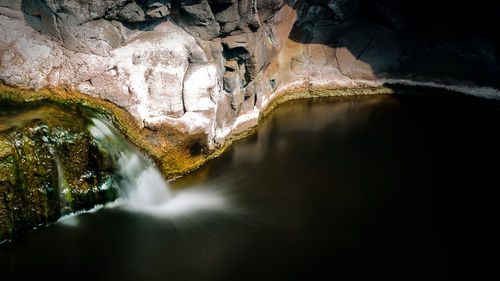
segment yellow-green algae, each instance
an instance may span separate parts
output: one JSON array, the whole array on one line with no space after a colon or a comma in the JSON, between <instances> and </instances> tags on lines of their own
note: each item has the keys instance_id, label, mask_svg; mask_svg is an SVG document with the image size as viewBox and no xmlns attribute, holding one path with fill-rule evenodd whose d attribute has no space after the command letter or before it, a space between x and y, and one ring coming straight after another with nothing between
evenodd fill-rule
<instances>
[{"instance_id":1,"label":"yellow-green algae","mask_svg":"<svg viewBox=\"0 0 500 281\"><path fill-rule=\"evenodd\" d=\"M0 239L27 232L35 226L55 220L63 214L92 207L96 204L103 203L116 198L117 192L112 189L101 190L99 185L111 176L115 164L110 161L107 152L99 150L88 128L89 119L82 115L72 113L79 110L81 106L56 106L44 103L39 104L21 103L4 100L0 105L0 183Z\"/></svg>"},{"instance_id":2,"label":"yellow-green algae","mask_svg":"<svg viewBox=\"0 0 500 281\"><path fill-rule=\"evenodd\" d=\"M146 139L146 135L152 133L145 129L141 129L135 119L126 111L110 102L75 92L64 89L58 90L31 90L19 89L3 85L0 85L0 100L8 101L33 103L42 101L65 105L81 105L95 110L103 115L111 121L125 137L153 160L167 178L172 178L183 174L204 162L205 155L192 156L187 149L177 147L165 139L159 142L159 145L155 145Z\"/></svg>"},{"instance_id":3,"label":"yellow-green algae","mask_svg":"<svg viewBox=\"0 0 500 281\"><path fill-rule=\"evenodd\" d=\"M74 108L87 108L97 111L113 122L122 134L153 160L167 179L181 176L199 167L211 159L221 154L236 141L251 135L257 130L258 126L252 127L229 137L222 146L210 151L203 151L199 153L193 153L189 146L197 141L190 140L188 136L172 141L172 138L139 126L136 120L125 110L107 101L64 89L58 90L26 90L0 85L0 102L28 103L37 104L41 102L67 106ZM23 138L24 146L23 151L19 152L12 148L12 140L8 140L4 137L0 137L0 178L9 198L0 198L0 203L9 205L11 209L20 209L13 205L27 204L23 200L34 201L32 213L48 219L40 220L38 216L21 213L1 213L7 208L0 208L0 215L5 225L0 225L0 237L8 237L11 232L28 231L28 229L15 229L14 221L25 220L24 226L35 226L39 223L56 219L58 215L53 211L58 208L56 200L46 199L58 193L51 192L58 179L50 178L56 168L53 159L49 159L51 155L34 155L33 147L44 144L35 142L28 136L21 134L15 137ZM82 151L90 148L84 145L79 145L77 150L65 149L67 156L60 159L62 167L75 167L75 170L64 168L65 183L69 191L66 195L65 201L73 201L72 210L89 207L88 204L97 203L103 198L97 198L97 193L86 192L97 186L98 182L84 183L75 176L85 172L78 169L87 166L82 162L91 161L99 168L110 171L112 163L99 163L99 157L92 159L82 158L81 155L89 155L88 151ZM374 94L390 94L394 92L390 89L385 87L361 87L357 88L331 89L327 88L299 88L278 94L271 101L262 111L259 117L259 123L279 105L288 101L297 99ZM44 162L42 166L28 161L30 166L37 166L36 177L26 173L27 167L19 167L17 163L24 163L22 159L33 159ZM81 143L89 142L85 133L71 132ZM30 190L28 196L22 195L23 190ZM157 139L154 143L148 137ZM35 124L43 127L44 124Z\"/></svg>"},{"instance_id":4,"label":"yellow-green algae","mask_svg":"<svg viewBox=\"0 0 500 281\"><path fill-rule=\"evenodd\" d=\"M251 127L237 134L231 135L222 146L210 151L203 150L199 153L193 153L189 146L196 142L196 137L191 136L173 139L161 132L156 132L139 126L136 119L123 109L110 102L65 89L55 90L30 90L14 88L0 83L0 103L7 101L22 103L48 102L69 106L81 105L94 110L108 118L123 135L143 152L151 158L167 179L179 177L201 166L211 159L221 154L236 141L255 133L265 117L281 104L293 100L315 98L386 94L401 93L417 93L428 92L432 94L457 94L451 91L426 87L413 87L401 85L380 86L376 87L366 86L349 88L327 87L300 87L278 93L274 95L272 100L262 109L257 126ZM16 154L16 150L11 147L11 141L0 135L0 179L9 191L7 198L0 197L0 204L14 204L15 195L19 190L20 179L22 175L21 169L17 164L21 156ZM67 199L72 200L74 196L80 197L74 202L92 202L95 198L81 198L93 194L82 192L86 188L75 182L69 187L73 192L69 194ZM22 220L24 217L5 213L0 207L0 216L4 221ZM0 225L0 238L6 236L1 231L13 232L12 225ZM42 204L46 217L50 216L49 211L51 207L47 201ZM179 188L185 184L180 181ZM70 165L68 162L61 165ZM105 166L102 162L99 167ZM79 159L76 155L73 159ZM208 166L205 172L209 172Z\"/></svg>"},{"instance_id":5,"label":"yellow-green algae","mask_svg":"<svg viewBox=\"0 0 500 281\"><path fill-rule=\"evenodd\" d=\"M231 135L223 145L211 151L194 155L190 151L188 146L176 144L167 138L146 128L141 129L136 120L128 112L108 101L65 89L55 90L28 90L15 88L0 84L0 99L22 102L31 102L48 101L67 105L80 104L98 111L109 119L127 139L153 160L156 165L167 179L179 177L199 167L209 160L221 154L235 141L253 134L257 127L250 128L240 133ZM393 90L383 86L378 87L334 88L298 88L280 93L262 110L259 119L267 115L280 104L292 100L310 98L375 94L392 94ZM146 136L153 135L161 140L152 143Z\"/></svg>"}]
</instances>

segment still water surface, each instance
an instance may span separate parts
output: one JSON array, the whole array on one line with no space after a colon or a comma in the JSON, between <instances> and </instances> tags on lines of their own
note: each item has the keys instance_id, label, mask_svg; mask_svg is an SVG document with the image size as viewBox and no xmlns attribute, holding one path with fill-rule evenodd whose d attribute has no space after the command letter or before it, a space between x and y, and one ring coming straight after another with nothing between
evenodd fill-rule
<instances>
[{"instance_id":1,"label":"still water surface","mask_svg":"<svg viewBox=\"0 0 500 281\"><path fill-rule=\"evenodd\" d=\"M348 280L360 278L402 280L456 279L487 280L497 271L496 254L498 198L493 195L498 186L500 147L500 103L492 101L458 97L406 96L405 95L304 100L283 105L268 117L255 135L238 143L220 157L186 177L171 183L172 199L161 211L109 207L71 217L37 230L29 236L0 246L0 275L2 280L12 280L24 277L58 280Z\"/></svg>"}]
</instances>

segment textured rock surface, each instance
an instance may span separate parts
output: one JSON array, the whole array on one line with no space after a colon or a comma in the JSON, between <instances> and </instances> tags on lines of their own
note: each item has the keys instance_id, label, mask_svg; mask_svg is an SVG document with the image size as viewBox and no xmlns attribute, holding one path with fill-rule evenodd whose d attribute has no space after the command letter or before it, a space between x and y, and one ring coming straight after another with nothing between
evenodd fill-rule
<instances>
[{"instance_id":1,"label":"textured rock surface","mask_svg":"<svg viewBox=\"0 0 500 281\"><path fill-rule=\"evenodd\" d=\"M49 104L13 104L0 100L0 180L0 240L26 233L38 225L57 220L61 215L87 208L116 198L117 191L112 188L101 189L100 185L106 180L116 164L112 160L109 153L100 148L88 128L89 120L76 112L82 112L82 107L60 107Z\"/></svg>"},{"instance_id":2,"label":"textured rock surface","mask_svg":"<svg viewBox=\"0 0 500 281\"><path fill-rule=\"evenodd\" d=\"M161 134L195 136L198 142L210 149L222 145L228 137L256 124L259 113L273 98L287 91L300 88L377 86L390 82L418 83L431 82L462 87L466 91L492 97L499 97L497 78L499 74L497 11L483 9L479 4L471 6L463 1L442 1L350 0L131 0L107 1L85 0L66 1L58 0L0 1L0 82L22 88L70 89L110 101L130 112L141 125ZM491 87L477 90L473 86Z\"/></svg>"}]
</instances>

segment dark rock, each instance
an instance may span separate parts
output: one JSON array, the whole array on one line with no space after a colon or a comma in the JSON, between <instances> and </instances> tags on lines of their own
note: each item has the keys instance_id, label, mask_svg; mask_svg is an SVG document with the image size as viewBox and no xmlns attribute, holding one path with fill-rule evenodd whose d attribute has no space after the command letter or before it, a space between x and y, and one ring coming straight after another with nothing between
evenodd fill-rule
<instances>
[{"instance_id":1,"label":"dark rock","mask_svg":"<svg viewBox=\"0 0 500 281\"><path fill-rule=\"evenodd\" d=\"M25 14L26 22L36 30L49 35L63 42L64 46L69 49L77 52L90 53L101 55L105 55L112 49L120 46L124 39L123 37L125 33L120 23L112 21L109 19L119 20L125 22L134 22L143 21L145 17L141 8L134 1L125 5L126 0L112 1L97 1L92 5L88 5L82 2L76 2L77 5L73 2L50 0L39 1L31 0L25 0L22 7Z\"/></svg>"},{"instance_id":2,"label":"dark rock","mask_svg":"<svg viewBox=\"0 0 500 281\"><path fill-rule=\"evenodd\" d=\"M222 44L224 48L224 54L225 58L229 60L233 59L244 60L250 58L253 52L253 41L252 34L243 34L225 37L222 41Z\"/></svg>"},{"instance_id":3,"label":"dark rock","mask_svg":"<svg viewBox=\"0 0 500 281\"><path fill-rule=\"evenodd\" d=\"M219 24L215 19L207 0L187 0L176 4L179 11L174 17L188 33L196 37L199 37L204 40L210 40L219 35L220 28Z\"/></svg>"},{"instance_id":4,"label":"dark rock","mask_svg":"<svg viewBox=\"0 0 500 281\"><path fill-rule=\"evenodd\" d=\"M212 2L220 4L229 4L234 3L239 1L237 0L213 0Z\"/></svg>"},{"instance_id":5,"label":"dark rock","mask_svg":"<svg viewBox=\"0 0 500 281\"><path fill-rule=\"evenodd\" d=\"M341 21L344 21L352 17L359 12L360 8L360 0L320 0L319 3L324 5L331 9L334 13L337 19Z\"/></svg>"},{"instance_id":6,"label":"dark rock","mask_svg":"<svg viewBox=\"0 0 500 281\"><path fill-rule=\"evenodd\" d=\"M45 1L27 0L22 2L23 6L23 11L29 15L40 19L39 24L40 22L40 30L44 33L50 35L56 39L61 40L61 34L57 24L56 17L55 15L49 6Z\"/></svg>"},{"instance_id":7,"label":"dark rock","mask_svg":"<svg viewBox=\"0 0 500 281\"><path fill-rule=\"evenodd\" d=\"M131 2L123 7L110 11L112 12L107 15L108 18L117 20L122 21L134 23L135 22L141 22L145 20L145 16L144 12L140 6L136 3L135 2Z\"/></svg>"},{"instance_id":8,"label":"dark rock","mask_svg":"<svg viewBox=\"0 0 500 281\"><path fill-rule=\"evenodd\" d=\"M303 24L309 22L316 22L320 20L328 19L332 19L335 18L336 14L330 9L322 6L317 5L313 5L305 9L298 22L299 24Z\"/></svg>"},{"instance_id":9,"label":"dark rock","mask_svg":"<svg viewBox=\"0 0 500 281\"><path fill-rule=\"evenodd\" d=\"M214 15L216 20L220 23L226 23L230 22L239 21L240 17L238 13L238 2L237 2L227 5L221 5L215 6L219 9L214 9Z\"/></svg>"}]
</instances>

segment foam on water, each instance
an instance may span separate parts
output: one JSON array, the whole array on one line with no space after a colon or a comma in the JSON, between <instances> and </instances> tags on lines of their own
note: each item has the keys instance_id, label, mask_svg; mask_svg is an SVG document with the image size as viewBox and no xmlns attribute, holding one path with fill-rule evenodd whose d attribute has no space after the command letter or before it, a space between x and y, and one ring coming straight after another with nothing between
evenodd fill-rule
<instances>
[{"instance_id":1,"label":"foam on water","mask_svg":"<svg viewBox=\"0 0 500 281\"><path fill-rule=\"evenodd\" d=\"M157 217L172 218L190 214L194 212L225 211L229 210L229 203L224 194L211 187L199 187L181 190L174 192L170 189L167 183L153 163L141 155L135 148L122 138L109 121L101 117L92 118L93 125L89 129L100 146L108 152L116 160L117 168L111 180L104 184L118 185L121 194L120 198L103 206L98 206L86 212L94 212L102 208L120 208L130 211L143 213ZM61 218L59 222L69 226L78 226L78 212Z\"/></svg>"},{"instance_id":2,"label":"foam on water","mask_svg":"<svg viewBox=\"0 0 500 281\"><path fill-rule=\"evenodd\" d=\"M183 190L173 193L168 200L163 201L151 198L151 192L147 186L138 186L136 193L131 196L125 201L123 206L130 210L152 215L158 217L173 218L198 212L223 211L229 210L227 200L222 194L211 189L200 187Z\"/></svg>"}]
</instances>

